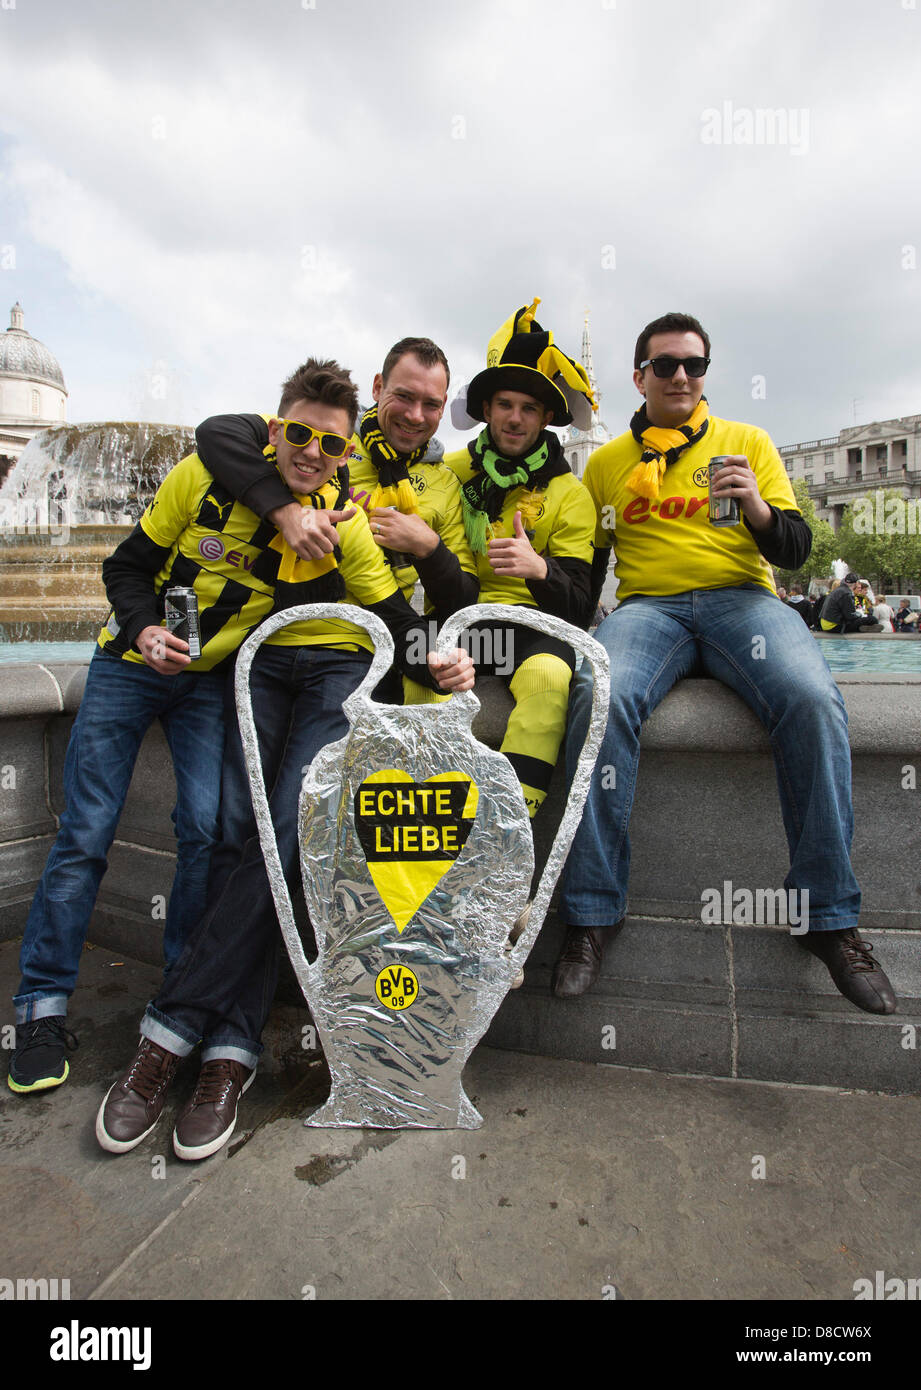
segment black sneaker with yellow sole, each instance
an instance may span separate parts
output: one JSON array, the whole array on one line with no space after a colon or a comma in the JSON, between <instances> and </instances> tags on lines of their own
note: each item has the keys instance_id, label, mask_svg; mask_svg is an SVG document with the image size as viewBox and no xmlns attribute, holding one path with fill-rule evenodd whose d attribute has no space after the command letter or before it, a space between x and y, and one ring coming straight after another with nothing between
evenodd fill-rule
<instances>
[{"instance_id":1,"label":"black sneaker with yellow sole","mask_svg":"<svg viewBox=\"0 0 921 1390\"><path fill-rule=\"evenodd\" d=\"M16 1046L11 1059L7 1085L12 1091L23 1094L60 1086L68 1077L69 1067L65 1052L78 1048L78 1042L74 1034L66 1028L65 1016L45 1016L16 1026Z\"/></svg>"}]
</instances>

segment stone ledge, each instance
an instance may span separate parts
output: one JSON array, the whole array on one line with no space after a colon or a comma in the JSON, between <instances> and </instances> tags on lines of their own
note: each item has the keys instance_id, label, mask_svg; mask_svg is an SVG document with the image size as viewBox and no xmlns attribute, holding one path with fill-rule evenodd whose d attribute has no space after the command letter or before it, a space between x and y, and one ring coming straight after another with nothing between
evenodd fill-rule
<instances>
[{"instance_id":1,"label":"stone ledge","mask_svg":"<svg viewBox=\"0 0 921 1390\"><path fill-rule=\"evenodd\" d=\"M820 964L791 945L784 929L704 925L700 920L702 889L728 881L752 888L783 884L787 855L768 740L756 718L732 692L713 680L682 681L643 728L640 772L632 825L631 919L607 961L599 990L579 1001L555 1001L549 995L550 972L563 931L552 911L527 966L525 988L508 996L490 1030L489 1041L516 1050L679 1072L900 1090L912 1088L911 1061L873 1051L882 1023L839 998ZM918 865L921 792L901 789L902 768L921 754L921 688L913 678L868 679L838 678L848 710L854 769L855 832L853 861L866 898L862 919L903 1001L902 1012L884 1025L891 1028L916 1018L921 984L921 876ZM46 666L0 667L0 714L23 768L45 769L40 787L33 776L18 805L7 806L0 848L0 938L21 933L31 894L51 842L49 814L62 806L61 770L69 727L85 684L85 664ZM159 962L161 925L152 908L154 897L167 893L173 872L171 813L175 791L165 739L156 724L145 740L93 921L92 938L134 958ZM502 682L486 679L479 686L482 707L473 726L478 737L495 747L500 742L511 700ZM564 780L558 769L550 796L534 826L537 862L544 861L563 810ZM599 1055L601 1026L616 1023L618 1056ZM891 845L904 845L908 871L892 872ZM284 997L299 1000L289 971ZM839 1054L849 1039L858 1037L848 1059Z\"/></svg>"}]
</instances>

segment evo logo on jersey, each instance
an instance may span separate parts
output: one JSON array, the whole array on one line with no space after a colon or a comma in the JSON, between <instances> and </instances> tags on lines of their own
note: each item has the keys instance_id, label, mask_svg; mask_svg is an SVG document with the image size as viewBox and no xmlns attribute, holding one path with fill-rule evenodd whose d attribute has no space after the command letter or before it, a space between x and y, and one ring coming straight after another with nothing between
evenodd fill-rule
<instances>
[{"instance_id":1,"label":"evo logo on jersey","mask_svg":"<svg viewBox=\"0 0 921 1390\"><path fill-rule=\"evenodd\" d=\"M469 776L457 770L434 775L419 784L400 769L385 769L371 774L360 784L354 798L354 825L373 881L400 934L455 861L472 830L478 803L478 788Z\"/></svg>"},{"instance_id":2,"label":"evo logo on jersey","mask_svg":"<svg viewBox=\"0 0 921 1390\"><path fill-rule=\"evenodd\" d=\"M242 567L245 571L250 571L255 563L256 556L247 557L240 550L234 549L226 550L224 543L219 537L211 535L202 538L198 546L199 551L203 558L214 563L223 558L226 564L236 567Z\"/></svg>"},{"instance_id":3,"label":"evo logo on jersey","mask_svg":"<svg viewBox=\"0 0 921 1390\"><path fill-rule=\"evenodd\" d=\"M672 520L682 517L689 520L699 511L708 507L708 497L692 497L688 499L681 497L669 497L657 502L650 502L647 498L636 497L622 511L622 520L628 524L637 524L649 520L653 513L663 519Z\"/></svg>"}]
</instances>

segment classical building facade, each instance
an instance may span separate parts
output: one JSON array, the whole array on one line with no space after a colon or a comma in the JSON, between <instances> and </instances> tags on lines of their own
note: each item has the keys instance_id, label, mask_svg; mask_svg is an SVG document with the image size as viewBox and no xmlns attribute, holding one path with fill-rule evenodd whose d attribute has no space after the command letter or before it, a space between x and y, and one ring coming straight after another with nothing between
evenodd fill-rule
<instances>
[{"instance_id":1,"label":"classical building facade","mask_svg":"<svg viewBox=\"0 0 921 1390\"><path fill-rule=\"evenodd\" d=\"M791 479L805 479L819 517L827 519L836 531L846 506L878 489L896 490L904 499L921 497L921 413L911 416L847 428L835 436L783 446L780 453Z\"/></svg>"},{"instance_id":2,"label":"classical building facade","mask_svg":"<svg viewBox=\"0 0 921 1390\"><path fill-rule=\"evenodd\" d=\"M67 392L59 363L51 352L25 330L23 310L18 302L12 307L10 326L0 337L0 481L19 456L28 442L39 430L65 422Z\"/></svg>"}]
</instances>

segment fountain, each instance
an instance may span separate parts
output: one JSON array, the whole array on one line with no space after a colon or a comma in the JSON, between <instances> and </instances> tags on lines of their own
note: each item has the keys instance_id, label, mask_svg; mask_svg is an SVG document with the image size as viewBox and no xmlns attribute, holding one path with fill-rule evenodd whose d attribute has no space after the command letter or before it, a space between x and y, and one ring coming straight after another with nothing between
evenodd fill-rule
<instances>
[{"instance_id":1,"label":"fountain","mask_svg":"<svg viewBox=\"0 0 921 1390\"><path fill-rule=\"evenodd\" d=\"M87 640L95 637L109 610L101 580L101 562L128 533L150 501L167 471L195 448L194 432L185 426L144 423L108 422L56 426L40 432L29 442L0 488L0 642Z\"/></svg>"}]
</instances>

